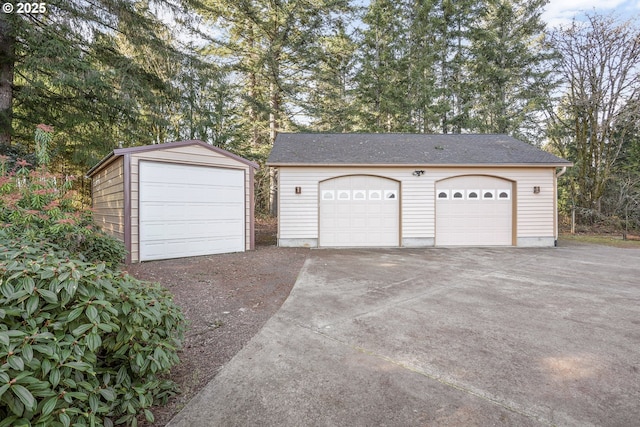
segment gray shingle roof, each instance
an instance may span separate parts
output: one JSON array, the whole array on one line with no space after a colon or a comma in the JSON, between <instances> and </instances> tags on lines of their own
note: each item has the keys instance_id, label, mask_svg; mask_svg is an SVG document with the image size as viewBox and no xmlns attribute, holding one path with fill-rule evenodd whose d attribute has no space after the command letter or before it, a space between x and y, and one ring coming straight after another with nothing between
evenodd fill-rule
<instances>
[{"instance_id":1,"label":"gray shingle roof","mask_svg":"<svg viewBox=\"0 0 640 427\"><path fill-rule=\"evenodd\" d=\"M441 135L419 134L339 134L279 133L267 162L270 166L293 165L521 165L548 165L567 166L571 163L534 146L506 135L488 134L451 134Z\"/></svg>"}]
</instances>

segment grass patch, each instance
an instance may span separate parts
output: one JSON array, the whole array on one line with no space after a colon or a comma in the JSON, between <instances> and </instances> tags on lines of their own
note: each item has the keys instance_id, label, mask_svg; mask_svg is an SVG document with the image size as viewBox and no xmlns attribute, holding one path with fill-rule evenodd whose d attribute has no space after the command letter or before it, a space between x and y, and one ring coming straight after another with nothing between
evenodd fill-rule
<instances>
[{"instance_id":1,"label":"grass patch","mask_svg":"<svg viewBox=\"0 0 640 427\"><path fill-rule=\"evenodd\" d=\"M584 234L561 234L559 237L560 242L564 241L571 242L603 245L624 248L633 248L640 249L640 241L632 240L623 240L621 235Z\"/></svg>"}]
</instances>

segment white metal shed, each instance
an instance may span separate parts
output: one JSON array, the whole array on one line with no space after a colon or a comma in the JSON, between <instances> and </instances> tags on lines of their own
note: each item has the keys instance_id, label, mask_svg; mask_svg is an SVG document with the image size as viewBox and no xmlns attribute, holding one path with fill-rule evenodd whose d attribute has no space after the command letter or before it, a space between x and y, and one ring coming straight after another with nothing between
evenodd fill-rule
<instances>
[{"instance_id":1,"label":"white metal shed","mask_svg":"<svg viewBox=\"0 0 640 427\"><path fill-rule=\"evenodd\" d=\"M505 135L351 134L306 134L282 133L277 137L267 165L277 169L278 213L278 244L283 246L332 247L336 246L395 247L467 246L554 246L557 238L557 174L571 163L531 145Z\"/></svg>"},{"instance_id":2,"label":"white metal shed","mask_svg":"<svg viewBox=\"0 0 640 427\"><path fill-rule=\"evenodd\" d=\"M123 241L129 254L128 262L135 262L242 251L254 248L253 215L254 211L253 188L254 171L257 164L224 150L196 140L169 143L114 150L87 173L92 180L92 201L95 219L104 230Z\"/></svg>"}]
</instances>

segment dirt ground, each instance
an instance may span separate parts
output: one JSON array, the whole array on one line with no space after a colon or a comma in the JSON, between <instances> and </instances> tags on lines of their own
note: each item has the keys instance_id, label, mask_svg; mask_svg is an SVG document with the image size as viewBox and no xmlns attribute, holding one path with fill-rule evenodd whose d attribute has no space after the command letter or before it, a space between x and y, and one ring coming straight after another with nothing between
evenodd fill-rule
<instances>
[{"instance_id":1,"label":"dirt ground","mask_svg":"<svg viewBox=\"0 0 640 427\"><path fill-rule=\"evenodd\" d=\"M179 385L181 393L173 397L166 406L152 408L155 419L155 423L140 422L145 426L163 426L220 371L223 366L261 329L264 324L279 308L287 297L308 254L308 249L296 248L278 248L275 244L276 225L274 220L256 220L256 251L149 262L127 266L126 270L137 278L162 283L174 296L174 300L182 309L189 324L180 356L181 363L172 370L170 377Z\"/></svg>"}]
</instances>

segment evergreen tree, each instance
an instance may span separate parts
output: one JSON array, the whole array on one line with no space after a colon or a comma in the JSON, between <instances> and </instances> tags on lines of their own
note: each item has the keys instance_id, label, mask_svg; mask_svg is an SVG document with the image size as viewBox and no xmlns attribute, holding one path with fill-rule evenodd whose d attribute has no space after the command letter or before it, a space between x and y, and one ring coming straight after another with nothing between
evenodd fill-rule
<instances>
[{"instance_id":1,"label":"evergreen tree","mask_svg":"<svg viewBox=\"0 0 640 427\"><path fill-rule=\"evenodd\" d=\"M316 131L329 132L349 132L355 128L355 117L353 93L353 70L355 58L356 45L351 36L346 32L344 23L338 23L335 33L320 38L318 42L317 51L314 55L317 61L310 66L312 83L308 95L306 111L311 119L310 127Z\"/></svg>"},{"instance_id":2,"label":"evergreen tree","mask_svg":"<svg viewBox=\"0 0 640 427\"><path fill-rule=\"evenodd\" d=\"M16 30L15 28L17 20L21 19L20 16L11 14L1 13L0 16L0 145L9 145L11 142L13 114L13 90L16 54Z\"/></svg>"},{"instance_id":3,"label":"evergreen tree","mask_svg":"<svg viewBox=\"0 0 640 427\"><path fill-rule=\"evenodd\" d=\"M411 90L411 95L415 97L414 108L423 123L417 128L422 131L449 133L459 133L467 129L471 95L468 70L470 60L468 47L470 26L476 21L477 12L474 6L477 2L466 0L457 1L449 0L414 1L410 30L411 34L411 50L412 84L416 85L415 90Z\"/></svg>"},{"instance_id":4,"label":"evergreen tree","mask_svg":"<svg viewBox=\"0 0 640 427\"><path fill-rule=\"evenodd\" d=\"M472 129L484 133L505 133L538 144L542 137L541 121L554 85L551 78L553 54L545 42L545 25L540 17L547 0L490 0L485 2L478 25L472 32L471 51L473 61L472 70L472 80L475 84L475 94Z\"/></svg>"},{"instance_id":5,"label":"evergreen tree","mask_svg":"<svg viewBox=\"0 0 640 427\"><path fill-rule=\"evenodd\" d=\"M192 54L185 57L179 65L178 73L173 79L176 95L174 100L179 110L171 124L170 131L179 139L199 139L214 145L242 155L247 149L248 140L240 125L243 112L237 106L240 97L238 85L232 83L230 76L225 67L215 63L215 59L206 55L196 48L191 48Z\"/></svg>"},{"instance_id":6,"label":"evergreen tree","mask_svg":"<svg viewBox=\"0 0 640 427\"><path fill-rule=\"evenodd\" d=\"M310 86L311 64L318 62L314 55L317 44L331 27L330 23L340 14L349 9L348 0L284 0L280 1L254 0L204 0L200 11L218 30L219 35L210 46L209 52L229 64L240 84L241 110L245 111L244 132L250 136L252 151L251 156L260 161L265 159L270 146L281 129L296 129L295 117L304 109L304 98ZM264 186L255 190L258 195L257 206L268 206L275 214L275 172L271 169L269 178L258 176L258 181ZM268 204L265 199L268 193Z\"/></svg>"},{"instance_id":7,"label":"evergreen tree","mask_svg":"<svg viewBox=\"0 0 640 427\"><path fill-rule=\"evenodd\" d=\"M440 116L435 104L440 92L437 85L438 75L439 50L435 47L440 43L437 31L438 22L436 10L438 6L437 1L414 1L411 6L409 32L409 48L408 52L409 58L409 87L408 94L411 106L411 118L412 128L418 133L433 133L438 131Z\"/></svg>"},{"instance_id":8,"label":"evergreen tree","mask_svg":"<svg viewBox=\"0 0 640 427\"><path fill-rule=\"evenodd\" d=\"M288 0L275 2L263 0L248 1L222 0L205 0L202 12L220 31L221 35L212 45L210 52L231 63L245 89L241 95L247 112L249 132L256 150L263 146L271 143L279 129L296 126L293 119L300 107L301 96L309 85L308 78L311 73L309 67L318 59L309 56L318 51L314 47L323 37L335 17L348 9L348 0Z\"/></svg>"},{"instance_id":9,"label":"evergreen tree","mask_svg":"<svg viewBox=\"0 0 640 427\"><path fill-rule=\"evenodd\" d=\"M52 124L56 129L56 143L53 149L54 161L77 173L85 170L118 144L133 145L158 141L159 135L140 123L151 123L161 129L167 122L163 111L153 107L159 102L166 103L167 97L171 97L171 84L153 63L154 58L162 57L166 63L176 62L181 55L172 45L165 26L157 17L159 12L143 1L119 0L98 0L90 5L69 0L56 0L46 4L46 11L24 15L3 15L0 45L4 52L15 52L3 56L1 63L3 79L0 83L1 113L3 124L0 139L7 143L12 138L30 146L34 127L38 123ZM182 13L173 2L154 2L154 8L164 8L163 12ZM136 49L126 49L127 45Z\"/></svg>"},{"instance_id":10,"label":"evergreen tree","mask_svg":"<svg viewBox=\"0 0 640 427\"><path fill-rule=\"evenodd\" d=\"M407 23L407 3L390 0L373 0L362 19L366 27L362 32L360 68L355 80L358 85L356 90L359 107L360 122L359 127L363 130L375 132L395 132L411 130L411 116L408 96L409 86L409 63L406 27Z\"/></svg>"}]
</instances>

